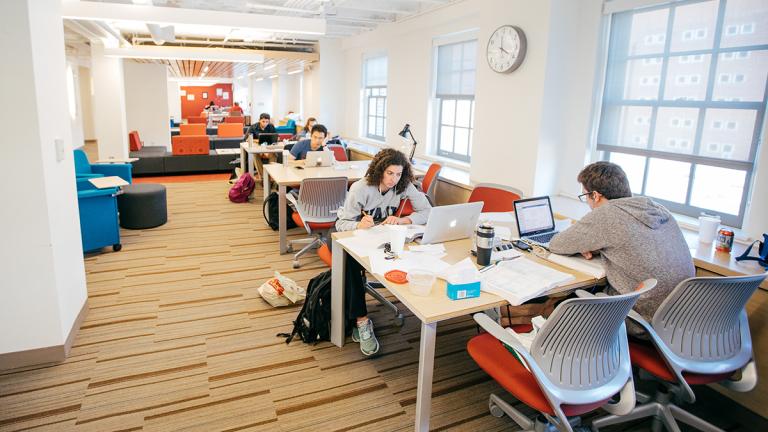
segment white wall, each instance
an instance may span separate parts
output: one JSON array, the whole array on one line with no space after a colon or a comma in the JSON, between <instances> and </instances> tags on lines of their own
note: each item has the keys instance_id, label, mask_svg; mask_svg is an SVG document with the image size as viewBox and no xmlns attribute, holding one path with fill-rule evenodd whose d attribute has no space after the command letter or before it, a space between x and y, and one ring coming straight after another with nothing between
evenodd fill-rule
<instances>
[{"instance_id":1,"label":"white wall","mask_svg":"<svg viewBox=\"0 0 768 432\"><path fill-rule=\"evenodd\" d=\"M320 109L319 102L319 94L320 90L319 81L319 74L316 67L311 70L305 70L303 76L303 92L302 96L303 100L303 117L305 120L309 117L317 117L322 125L322 119L319 118L319 113Z\"/></svg>"},{"instance_id":2,"label":"white wall","mask_svg":"<svg viewBox=\"0 0 768 432\"><path fill-rule=\"evenodd\" d=\"M123 66L125 87L126 115L126 123L128 131L137 130L145 146L164 146L170 150L171 146L170 132L167 69L167 65L144 63L139 63L132 61L125 61Z\"/></svg>"},{"instance_id":3,"label":"white wall","mask_svg":"<svg viewBox=\"0 0 768 432\"><path fill-rule=\"evenodd\" d=\"M268 113L272 114L273 107L272 103L272 90L273 82L269 79L265 79L258 81L255 79L251 79L251 108L252 122L258 121L258 116L262 113Z\"/></svg>"},{"instance_id":4,"label":"white wall","mask_svg":"<svg viewBox=\"0 0 768 432\"><path fill-rule=\"evenodd\" d=\"M78 72L79 84L83 131L84 140L96 140L93 119L92 99L93 97L91 92L92 88L90 73L90 68L80 66Z\"/></svg>"},{"instance_id":5,"label":"white wall","mask_svg":"<svg viewBox=\"0 0 768 432\"><path fill-rule=\"evenodd\" d=\"M123 66L124 61L120 58L104 56L104 46L97 42L91 42L91 77L93 88L93 108L95 132L98 146L99 159L113 158L122 159L128 157L128 132L126 122L125 88Z\"/></svg>"},{"instance_id":6,"label":"white wall","mask_svg":"<svg viewBox=\"0 0 768 432\"><path fill-rule=\"evenodd\" d=\"M0 107L3 118L14 118L15 127L9 128L4 139L16 145L3 145L4 153L0 161L0 195L4 198L0 210L0 224L3 240L0 244L0 274L3 278L0 293L0 346L0 354L60 345L64 343L78 313L86 302L87 296L74 177L72 146L65 79L65 56L60 0L11 0L3 3L3 13L0 17L0 50L15 63L13 68L4 71L6 79L0 80L0 89L14 104ZM65 147L64 160L57 161L54 139L62 139ZM24 178L24 187L19 187L19 178Z\"/></svg>"},{"instance_id":7,"label":"white wall","mask_svg":"<svg viewBox=\"0 0 768 432\"><path fill-rule=\"evenodd\" d=\"M330 131L339 131L346 130L345 111L345 90L349 88L345 82L347 78L346 71L350 70L348 65L344 63L345 57L342 46L342 42L338 39L328 39L322 38L319 44L319 54L321 59L318 69L318 87L319 111L315 114Z\"/></svg>"},{"instance_id":8,"label":"white wall","mask_svg":"<svg viewBox=\"0 0 768 432\"><path fill-rule=\"evenodd\" d=\"M84 123L81 97L79 73L79 67L76 61L68 61L66 65L67 70L65 77L67 87L68 117L70 120L70 126L73 148L78 148L84 145ZM74 108L74 117L73 115L72 108Z\"/></svg>"},{"instance_id":9,"label":"white wall","mask_svg":"<svg viewBox=\"0 0 768 432\"><path fill-rule=\"evenodd\" d=\"M181 110L181 105L180 86L178 81L167 80L168 98L168 115L178 122L182 121Z\"/></svg>"}]
</instances>

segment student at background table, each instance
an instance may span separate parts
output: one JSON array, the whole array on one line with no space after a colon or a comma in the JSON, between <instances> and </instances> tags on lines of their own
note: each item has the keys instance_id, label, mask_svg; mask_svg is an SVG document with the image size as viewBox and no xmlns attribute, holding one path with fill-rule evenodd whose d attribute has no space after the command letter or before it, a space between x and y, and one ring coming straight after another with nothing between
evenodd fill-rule
<instances>
[{"instance_id":1,"label":"student at background table","mask_svg":"<svg viewBox=\"0 0 768 432\"><path fill-rule=\"evenodd\" d=\"M327 130L325 126L320 124L315 124L311 130L310 138L299 141L291 148L290 153L291 160L305 160L308 151L321 151L325 149L325 143L327 140Z\"/></svg>"},{"instance_id":2,"label":"student at background table","mask_svg":"<svg viewBox=\"0 0 768 432\"><path fill-rule=\"evenodd\" d=\"M306 139L310 138L312 129L315 124L317 124L317 121L315 117L309 117L306 122L305 126L302 129L297 135L297 139Z\"/></svg>"},{"instance_id":3,"label":"student at background table","mask_svg":"<svg viewBox=\"0 0 768 432\"><path fill-rule=\"evenodd\" d=\"M365 176L350 187L344 206L339 209L336 225L337 231L346 231L369 228L378 223L385 224L426 224L431 207L425 195L414 187L413 171L407 157L398 150L389 148L382 150L375 155L369 166ZM373 322L368 316L365 298L365 279L363 267L353 258L348 257L345 267L345 320L355 323L352 334L353 341L360 343L361 352L368 357L379 351L380 345L374 334ZM409 199L415 211L407 217L397 217L397 210L402 199Z\"/></svg>"},{"instance_id":4,"label":"student at background table","mask_svg":"<svg viewBox=\"0 0 768 432\"><path fill-rule=\"evenodd\" d=\"M650 322L659 305L671 292L679 282L696 274L688 246L676 221L665 207L646 197L632 195L628 179L621 167L613 163L602 161L588 165L579 173L577 180L582 186L583 193L578 197L587 203L592 211L566 230L554 236L549 245L550 251L559 254L581 254L587 259L601 259L609 285L608 294L623 294L633 291L644 279L653 278L658 280L657 286L638 300L634 309ZM628 328L629 334L642 337L643 331L631 321Z\"/></svg>"}]
</instances>

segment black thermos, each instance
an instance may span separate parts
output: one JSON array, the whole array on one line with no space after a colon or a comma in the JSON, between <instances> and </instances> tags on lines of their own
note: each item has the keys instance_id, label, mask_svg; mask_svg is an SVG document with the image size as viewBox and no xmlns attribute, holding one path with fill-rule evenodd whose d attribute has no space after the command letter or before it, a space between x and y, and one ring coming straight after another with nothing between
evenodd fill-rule
<instances>
[{"instance_id":1,"label":"black thermos","mask_svg":"<svg viewBox=\"0 0 768 432\"><path fill-rule=\"evenodd\" d=\"M483 266L490 266L494 235L494 227L488 224L484 223L477 228L476 237L476 244L477 264Z\"/></svg>"}]
</instances>

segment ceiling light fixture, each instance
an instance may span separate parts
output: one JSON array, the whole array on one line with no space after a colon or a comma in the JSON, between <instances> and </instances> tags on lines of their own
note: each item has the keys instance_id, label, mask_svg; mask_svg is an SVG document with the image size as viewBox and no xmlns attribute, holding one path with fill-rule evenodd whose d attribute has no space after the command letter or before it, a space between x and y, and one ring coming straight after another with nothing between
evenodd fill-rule
<instances>
[{"instance_id":1,"label":"ceiling light fixture","mask_svg":"<svg viewBox=\"0 0 768 432\"><path fill-rule=\"evenodd\" d=\"M267 70L270 70L276 67L276 64L274 63L270 64L272 65L266 66L263 68L265 71Z\"/></svg>"},{"instance_id":2,"label":"ceiling light fixture","mask_svg":"<svg viewBox=\"0 0 768 432\"><path fill-rule=\"evenodd\" d=\"M249 75L249 77L254 75L258 72L254 71L247 74L248 77Z\"/></svg>"},{"instance_id":3,"label":"ceiling light fixture","mask_svg":"<svg viewBox=\"0 0 768 432\"><path fill-rule=\"evenodd\" d=\"M278 77L278 75L277 74L269 76L270 79L273 79Z\"/></svg>"},{"instance_id":4,"label":"ceiling light fixture","mask_svg":"<svg viewBox=\"0 0 768 432\"><path fill-rule=\"evenodd\" d=\"M262 77L258 77L260 78L255 79L255 81L262 81L265 79Z\"/></svg>"},{"instance_id":5,"label":"ceiling light fixture","mask_svg":"<svg viewBox=\"0 0 768 432\"><path fill-rule=\"evenodd\" d=\"M240 75L236 78L239 80L243 79L245 77L242 75Z\"/></svg>"},{"instance_id":6,"label":"ceiling light fixture","mask_svg":"<svg viewBox=\"0 0 768 432\"><path fill-rule=\"evenodd\" d=\"M298 70L296 70L288 72L286 73L289 75L297 74L302 72L304 70L300 69Z\"/></svg>"},{"instance_id":7,"label":"ceiling light fixture","mask_svg":"<svg viewBox=\"0 0 768 432\"><path fill-rule=\"evenodd\" d=\"M209 69L209 66L205 66L203 69L203 73L207 73Z\"/></svg>"}]
</instances>

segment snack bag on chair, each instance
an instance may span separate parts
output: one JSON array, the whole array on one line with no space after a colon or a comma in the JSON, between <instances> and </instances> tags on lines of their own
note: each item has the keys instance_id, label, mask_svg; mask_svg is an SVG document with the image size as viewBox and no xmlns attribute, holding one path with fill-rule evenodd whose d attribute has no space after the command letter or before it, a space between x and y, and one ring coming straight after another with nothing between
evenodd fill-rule
<instances>
[{"instance_id":1,"label":"snack bag on chair","mask_svg":"<svg viewBox=\"0 0 768 432\"><path fill-rule=\"evenodd\" d=\"M258 289L259 293L264 300L268 302L271 306L276 307L286 306L302 302L306 296L306 290L298 285L291 279L283 276L276 271L274 277L263 283Z\"/></svg>"}]
</instances>

